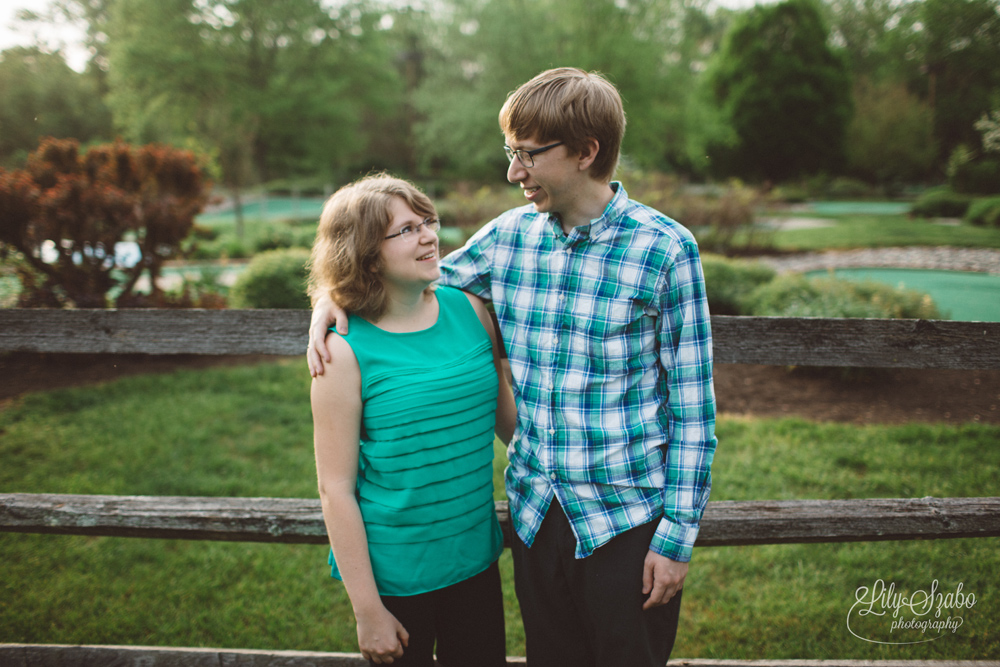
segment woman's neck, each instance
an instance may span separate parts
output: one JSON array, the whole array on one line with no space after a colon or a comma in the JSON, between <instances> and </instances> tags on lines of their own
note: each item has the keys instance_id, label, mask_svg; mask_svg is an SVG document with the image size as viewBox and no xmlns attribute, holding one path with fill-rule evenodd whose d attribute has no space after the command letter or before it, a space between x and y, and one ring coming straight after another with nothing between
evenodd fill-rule
<instances>
[{"instance_id":1,"label":"woman's neck","mask_svg":"<svg viewBox=\"0 0 1000 667\"><path fill-rule=\"evenodd\" d=\"M419 291L405 291L389 290L387 310L374 324L384 330L397 333L417 331L429 328L437 321L438 313L438 303L431 286Z\"/></svg>"}]
</instances>

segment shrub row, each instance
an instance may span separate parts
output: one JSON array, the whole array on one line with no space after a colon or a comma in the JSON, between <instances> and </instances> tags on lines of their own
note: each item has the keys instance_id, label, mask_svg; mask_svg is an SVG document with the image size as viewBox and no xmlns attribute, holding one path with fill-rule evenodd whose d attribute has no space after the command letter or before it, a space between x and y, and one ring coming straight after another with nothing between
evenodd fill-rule
<instances>
[{"instance_id":1,"label":"shrub row","mask_svg":"<svg viewBox=\"0 0 1000 667\"><path fill-rule=\"evenodd\" d=\"M965 215L965 221L977 226L1000 227L1000 197L991 197L975 200L968 208Z\"/></svg>"},{"instance_id":2,"label":"shrub row","mask_svg":"<svg viewBox=\"0 0 1000 667\"><path fill-rule=\"evenodd\" d=\"M313 223L304 225L293 225L286 223L278 225L248 224L244 240L240 239L232 232L219 233L211 228L200 228L188 238L183 251L184 256L190 259L204 260L215 259L236 259L247 258L264 251L288 248L311 248L314 239L317 224Z\"/></svg>"},{"instance_id":3,"label":"shrub row","mask_svg":"<svg viewBox=\"0 0 1000 667\"><path fill-rule=\"evenodd\" d=\"M928 218L941 217L951 217L960 218L965 215L972 200L970 196L955 192L946 186L928 189L912 205L910 212L912 216Z\"/></svg>"},{"instance_id":4,"label":"shrub row","mask_svg":"<svg viewBox=\"0 0 1000 667\"><path fill-rule=\"evenodd\" d=\"M905 290L870 281L860 283L828 277L812 278L796 274L777 276L772 269L757 262L727 259L719 256L705 254L702 259L709 305L712 314L797 317L842 317L939 319L941 315L930 296L914 290Z\"/></svg>"},{"instance_id":5,"label":"shrub row","mask_svg":"<svg viewBox=\"0 0 1000 667\"><path fill-rule=\"evenodd\" d=\"M972 194L987 195L1000 193L1000 159L985 158L981 158L964 161L960 161L950 170L949 181L953 188L960 192Z\"/></svg>"},{"instance_id":6,"label":"shrub row","mask_svg":"<svg viewBox=\"0 0 1000 667\"><path fill-rule=\"evenodd\" d=\"M831 277L811 278L795 274L777 276L773 269L757 262L727 259L717 255L705 254L702 259L709 304L712 314L799 317L842 317L939 319L941 315L930 297L917 291L900 289L874 282L857 283ZM237 280L230 293L230 306L237 308L308 308L310 304L305 291L306 268L309 252L303 249L283 249L263 252L256 256Z\"/></svg>"},{"instance_id":7,"label":"shrub row","mask_svg":"<svg viewBox=\"0 0 1000 667\"><path fill-rule=\"evenodd\" d=\"M912 216L921 217L950 217L963 218L965 222L979 226L1000 227L1000 196L978 198L956 192L944 186L927 190L913 205L910 212Z\"/></svg>"}]
</instances>

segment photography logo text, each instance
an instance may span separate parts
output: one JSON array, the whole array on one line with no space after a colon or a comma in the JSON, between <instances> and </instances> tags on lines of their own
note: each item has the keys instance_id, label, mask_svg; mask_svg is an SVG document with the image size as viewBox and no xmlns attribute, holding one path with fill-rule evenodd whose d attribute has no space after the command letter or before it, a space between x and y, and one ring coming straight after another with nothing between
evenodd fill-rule
<instances>
[{"instance_id":1,"label":"photography logo text","mask_svg":"<svg viewBox=\"0 0 1000 667\"><path fill-rule=\"evenodd\" d=\"M933 641L957 632L964 623L963 610L970 609L976 604L976 597L973 593L965 591L963 583L959 583L953 589L941 590L937 579L926 589L919 589L911 592L897 591L895 584L878 579L872 586L859 586L855 592L855 601L847 615L847 627L853 636L864 641L881 644L915 644Z\"/></svg>"}]
</instances>

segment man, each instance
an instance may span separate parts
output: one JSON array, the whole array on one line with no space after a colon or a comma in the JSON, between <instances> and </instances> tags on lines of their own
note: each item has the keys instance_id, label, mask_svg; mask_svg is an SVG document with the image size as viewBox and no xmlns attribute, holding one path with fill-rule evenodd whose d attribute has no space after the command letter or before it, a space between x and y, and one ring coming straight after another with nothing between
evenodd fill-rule
<instances>
[{"instance_id":1,"label":"man","mask_svg":"<svg viewBox=\"0 0 1000 667\"><path fill-rule=\"evenodd\" d=\"M663 214L628 199L622 184L612 182L626 122L618 90L600 75L562 67L542 73L511 94L499 114L509 162L507 180L520 185L530 205L504 213L475 234L464 247L442 260L442 281L493 302L509 358L518 413L518 429L509 447L506 486L514 529L515 584L524 622L527 659L532 665L665 665L674 641L683 582L711 484L710 469L716 444L710 322L697 246L690 232ZM322 372L323 336L337 309L321 298L314 314L308 357L312 373Z\"/></svg>"}]
</instances>

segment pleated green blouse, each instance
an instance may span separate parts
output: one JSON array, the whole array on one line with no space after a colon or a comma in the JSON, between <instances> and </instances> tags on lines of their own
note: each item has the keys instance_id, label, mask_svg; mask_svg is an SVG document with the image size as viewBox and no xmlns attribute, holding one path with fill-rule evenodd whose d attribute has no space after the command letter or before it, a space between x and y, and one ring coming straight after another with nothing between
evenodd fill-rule
<instances>
[{"instance_id":1,"label":"pleated green blouse","mask_svg":"<svg viewBox=\"0 0 1000 667\"><path fill-rule=\"evenodd\" d=\"M379 594L394 596L415 595L449 586L482 572L501 555L502 538L493 503L493 444L498 386L490 339L465 294L458 290L442 286L435 290L439 305L438 321L425 331L389 333L352 314L346 339L356 356L361 370L363 411L356 495L365 525L371 563ZM329 560L334 578L342 579L331 550Z\"/></svg>"}]
</instances>

